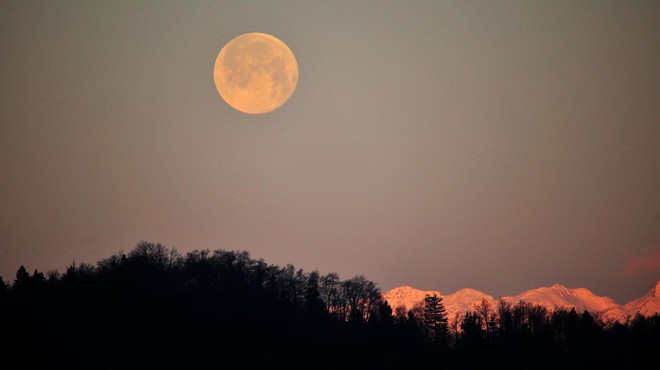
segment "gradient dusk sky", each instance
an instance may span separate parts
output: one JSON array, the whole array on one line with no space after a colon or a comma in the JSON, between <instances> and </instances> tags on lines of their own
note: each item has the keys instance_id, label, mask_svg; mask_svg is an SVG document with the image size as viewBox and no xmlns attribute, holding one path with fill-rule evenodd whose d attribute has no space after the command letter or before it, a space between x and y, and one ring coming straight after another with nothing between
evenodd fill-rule
<instances>
[{"instance_id":1,"label":"gradient dusk sky","mask_svg":"<svg viewBox=\"0 0 660 370\"><path fill-rule=\"evenodd\" d=\"M93 263L143 240L163 243L184 253L194 249L240 249L276 265L290 263L307 271L338 272L343 279L361 273L384 290L403 285L449 293L468 286L498 297L556 283L586 288L624 303L649 291L660 277L660 1L1 1L0 2L0 275L11 282L20 264L31 270L64 269L71 261ZM286 43L297 57L300 74L297 90L284 107L265 115L246 115L231 108L218 96L213 79L214 60L224 44L247 31L269 33Z\"/></svg>"}]
</instances>

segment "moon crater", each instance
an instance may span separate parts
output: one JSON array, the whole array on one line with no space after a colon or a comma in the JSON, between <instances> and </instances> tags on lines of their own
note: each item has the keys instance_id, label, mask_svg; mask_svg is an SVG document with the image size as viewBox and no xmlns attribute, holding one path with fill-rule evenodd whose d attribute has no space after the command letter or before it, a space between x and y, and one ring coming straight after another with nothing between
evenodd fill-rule
<instances>
[{"instance_id":1,"label":"moon crater","mask_svg":"<svg viewBox=\"0 0 660 370\"><path fill-rule=\"evenodd\" d=\"M286 44L271 35L260 33L247 33L234 38L222 48L215 62L214 71L214 79L216 88L222 99L235 109L248 114L261 114L273 111L287 102L295 90L298 80L298 66L295 57Z\"/></svg>"}]
</instances>

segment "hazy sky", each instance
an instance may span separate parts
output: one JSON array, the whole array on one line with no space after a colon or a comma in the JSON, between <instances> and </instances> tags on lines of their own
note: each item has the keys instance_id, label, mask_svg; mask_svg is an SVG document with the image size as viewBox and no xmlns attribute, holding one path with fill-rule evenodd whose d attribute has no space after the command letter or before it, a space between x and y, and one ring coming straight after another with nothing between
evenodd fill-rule
<instances>
[{"instance_id":1,"label":"hazy sky","mask_svg":"<svg viewBox=\"0 0 660 370\"><path fill-rule=\"evenodd\" d=\"M587 288L623 303L650 290L660 278L660 3L656 1L234 1L1 1L0 4L0 276L11 281L21 263L31 270L64 269L70 262L94 262L144 240L163 243L184 252L194 249L241 249L275 264L291 263L307 271L338 272L343 279L362 273L385 291L401 284L448 293L467 286L501 297L551 283ZM271 113L257 116L237 112L221 100L213 83L213 64L224 43L245 32L268 32L285 42L295 54L301 71L297 90L285 106Z\"/></svg>"}]
</instances>

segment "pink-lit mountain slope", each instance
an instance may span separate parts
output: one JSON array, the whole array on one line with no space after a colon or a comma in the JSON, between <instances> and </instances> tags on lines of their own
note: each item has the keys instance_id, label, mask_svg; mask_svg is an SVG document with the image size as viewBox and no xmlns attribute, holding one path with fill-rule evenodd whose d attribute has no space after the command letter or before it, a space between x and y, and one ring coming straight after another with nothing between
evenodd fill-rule
<instances>
[{"instance_id":1,"label":"pink-lit mountain slope","mask_svg":"<svg viewBox=\"0 0 660 370\"><path fill-rule=\"evenodd\" d=\"M656 313L660 313L660 280L653 289L643 296L629 302L625 306L613 307L603 312L603 316L607 319L611 319L621 321L634 317L638 313L639 313L645 316L650 316Z\"/></svg>"},{"instance_id":2,"label":"pink-lit mountain slope","mask_svg":"<svg viewBox=\"0 0 660 370\"><path fill-rule=\"evenodd\" d=\"M456 314L462 315L467 311L474 311L476 306L485 298L491 306L491 308L495 308L496 302L492 296L477 290L469 288L464 288L453 293L443 297L443 302L448 314L448 318L452 321L456 318Z\"/></svg>"},{"instance_id":3,"label":"pink-lit mountain slope","mask_svg":"<svg viewBox=\"0 0 660 370\"><path fill-rule=\"evenodd\" d=\"M558 308L574 308L579 312L585 311L601 314L603 319L620 321L633 316L638 312L646 316L660 313L660 281L647 294L624 305L619 304L609 297L599 296L585 288L569 288L558 284L548 287L542 287L526 291L514 296L501 298L512 304L524 301L536 305L540 305L552 311ZM447 316L451 321L457 314L462 315L469 310L474 310L476 305L484 298L495 308L498 301L490 295L473 289L466 288L449 295L440 295L438 291L421 291L408 286L391 289L383 295L393 309L403 305L407 311L422 302L426 294L431 294L435 293L442 297L447 312Z\"/></svg>"},{"instance_id":4,"label":"pink-lit mountain slope","mask_svg":"<svg viewBox=\"0 0 660 370\"><path fill-rule=\"evenodd\" d=\"M638 312L646 316L652 315L660 312L660 280L654 288L645 295L626 304L624 308L627 314L633 315Z\"/></svg>"},{"instance_id":5,"label":"pink-lit mountain slope","mask_svg":"<svg viewBox=\"0 0 660 370\"><path fill-rule=\"evenodd\" d=\"M474 308L484 297L494 308L495 299L491 296L477 290L468 288L462 289L452 294L446 295L441 295L439 291L423 291L407 286L402 286L388 291L383 296L385 300L389 303L393 310L400 306L405 307L406 311L411 309L416 305L421 304L427 294L431 295L435 293L443 298L443 303L447 311L447 316L451 322L457 313L462 314L469 310L474 310Z\"/></svg>"},{"instance_id":6,"label":"pink-lit mountain slope","mask_svg":"<svg viewBox=\"0 0 660 370\"><path fill-rule=\"evenodd\" d=\"M431 290L425 291L420 290L407 286L402 286L390 290L383 295L384 298L393 310L400 306L404 307L406 311L411 310L416 304L420 304L424 299L427 294L431 295L435 294L439 296L442 296L440 292Z\"/></svg>"},{"instance_id":7,"label":"pink-lit mountain slope","mask_svg":"<svg viewBox=\"0 0 660 370\"><path fill-rule=\"evenodd\" d=\"M542 306L551 311L557 308L575 308L577 312L582 312L586 310L592 312L602 312L614 306L619 306L614 300L608 297L596 295L587 289L583 288L568 288L560 284L556 284L549 287L544 287L528 290L515 296L503 298L513 304L523 301Z\"/></svg>"}]
</instances>

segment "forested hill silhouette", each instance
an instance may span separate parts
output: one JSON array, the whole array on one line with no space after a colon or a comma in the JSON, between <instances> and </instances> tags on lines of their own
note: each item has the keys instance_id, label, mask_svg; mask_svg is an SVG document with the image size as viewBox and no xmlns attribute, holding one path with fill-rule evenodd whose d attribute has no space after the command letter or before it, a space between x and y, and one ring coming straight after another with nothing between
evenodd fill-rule
<instances>
[{"instance_id":1,"label":"forested hill silhouette","mask_svg":"<svg viewBox=\"0 0 660 370\"><path fill-rule=\"evenodd\" d=\"M305 272L290 265L280 267L252 257L245 251L206 250L189 252L184 256L160 244L141 242L129 253L121 252L93 264L71 264L64 273L35 271L31 274L21 265L12 284L0 279L0 329L8 344L0 346L0 365L31 369L201 369L248 368L319 369L358 368L362 369L426 367L431 368L594 368L636 368L646 361L657 362L654 353L660 343L660 316L637 317L629 322L606 325L588 313L556 311L551 314L542 308L525 304L482 307L477 311L466 313L450 328L441 297L429 296L422 307L393 315L376 284L360 275L342 281L336 273Z\"/></svg>"}]
</instances>

